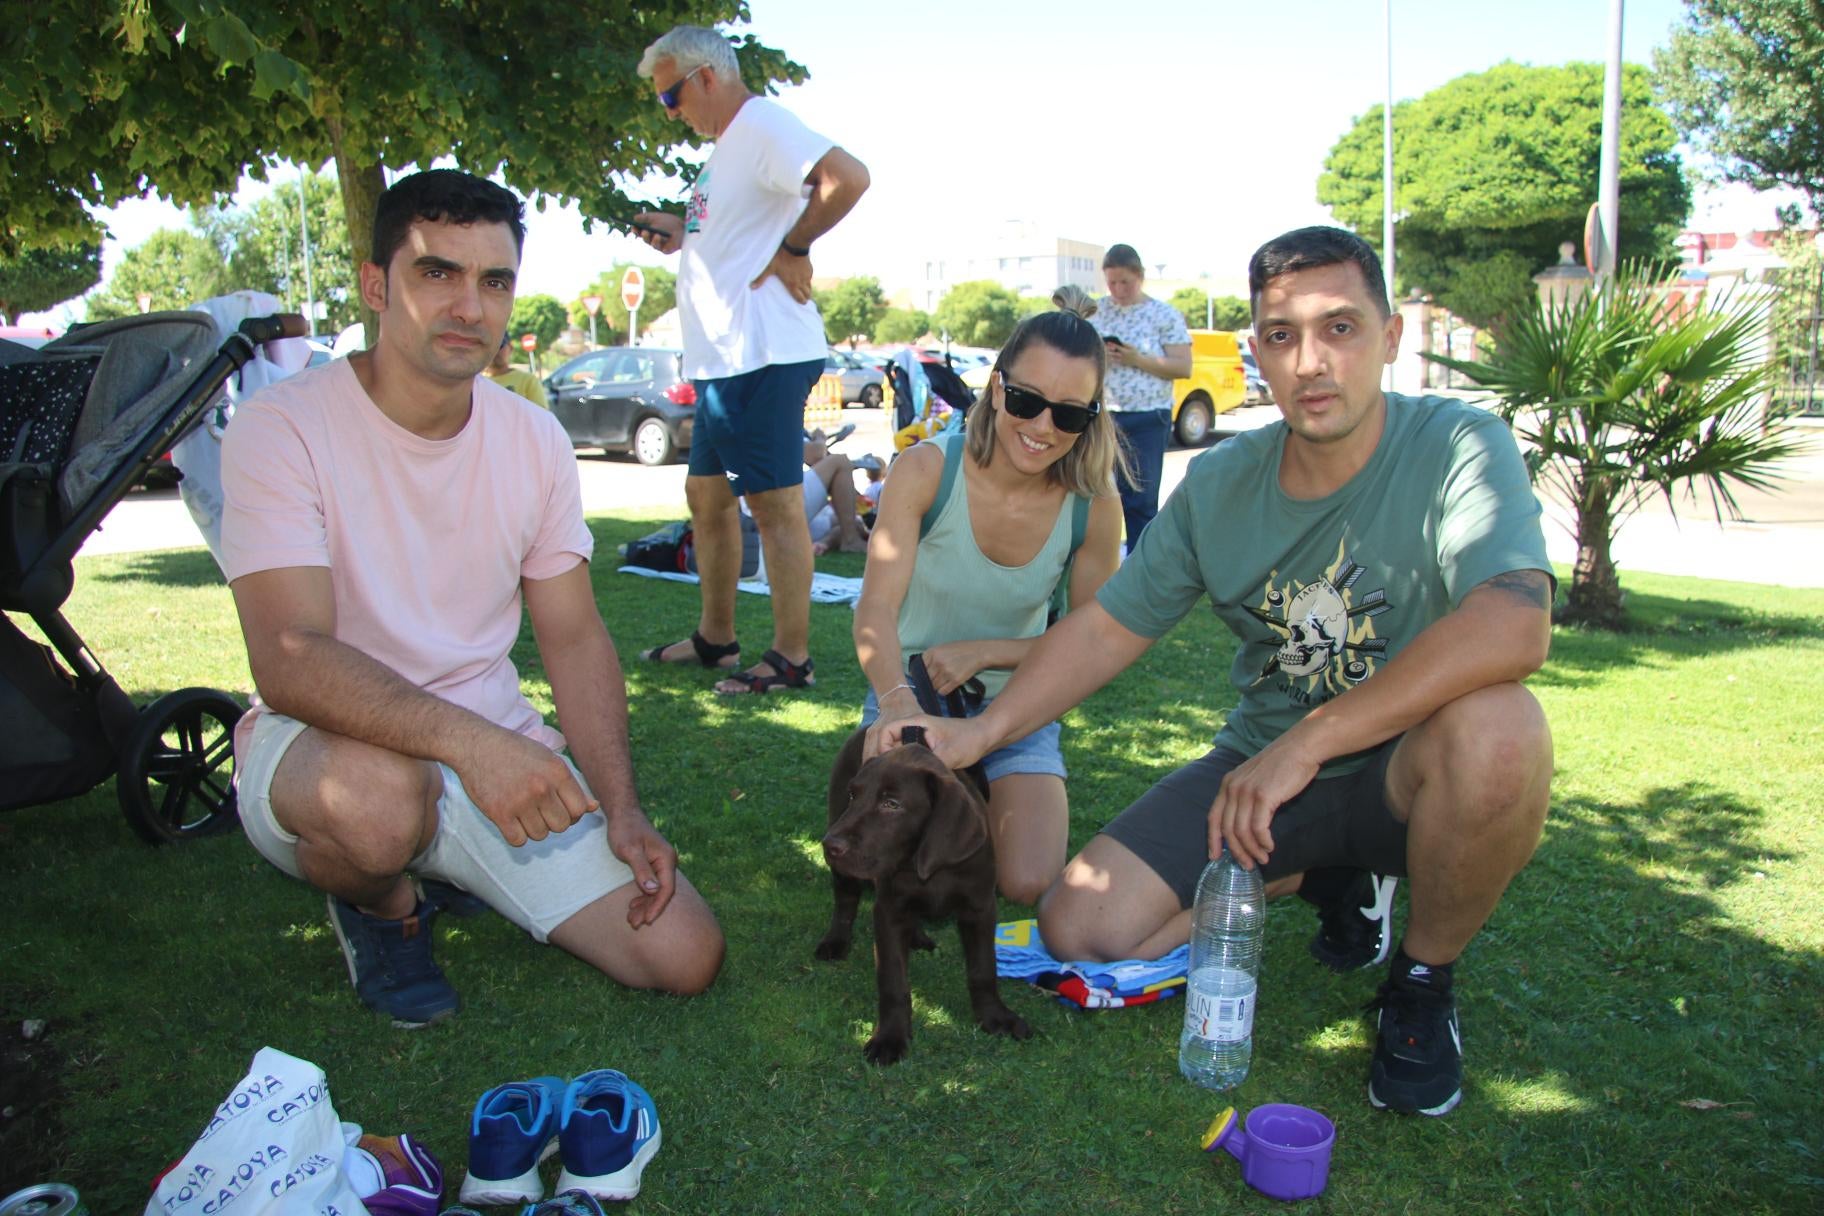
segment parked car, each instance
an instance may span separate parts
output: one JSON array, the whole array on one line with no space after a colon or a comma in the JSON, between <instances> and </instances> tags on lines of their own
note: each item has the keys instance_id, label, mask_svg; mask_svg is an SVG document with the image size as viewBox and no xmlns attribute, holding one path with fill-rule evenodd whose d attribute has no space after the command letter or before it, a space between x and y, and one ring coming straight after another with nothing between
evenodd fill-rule
<instances>
[{"instance_id":1,"label":"parked car","mask_svg":"<svg viewBox=\"0 0 1824 1216\"><path fill-rule=\"evenodd\" d=\"M843 405L858 403L867 408L879 408L884 398L884 373L876 363L851 352L829 348L826 355L825 374L838 376L842 386Z\"/></svg>"},{"instance_id":2,"label":"parked car","mask_svg":"<svg viewBox=\"0 0 1824 1216\"><path fill-rule=\"evenodd\" d=\"M1226 331L1192 330L1192 369L1190 377L1173 381L1174 432L1179 442L1186 446L1197 446L1208 440L1216 416L1242 404L1247 397L1247 379L1242 357L1243 352L1234 334Z\"/></svg>"},{"instance_id":3,"label":"parked car","mask_svg":"<svg viewBox=\"0 0 1824 1216\"><path fill-rule=\"evenodd\" d=\"M1239 351L1247 382L1245 404L1252 406L1273 404L1273 399L1271 390L1260 371L1254 354L1244 347Z\"/></svg>"},{"instance_id":4,"label":"parked car","mask_svg":"<svg viewBox=\"0 0 1824 1216\"><path fill-rule=\"evenodd\" d=\"M694 386L681 375L681 351L675 348L628 347L603 349L576 356L544 378L551 411L565 429L575 447L599 447L607 451L630 452L645 466L670 464L690 446L696 400Z\"/></svg>"}]
</instances>

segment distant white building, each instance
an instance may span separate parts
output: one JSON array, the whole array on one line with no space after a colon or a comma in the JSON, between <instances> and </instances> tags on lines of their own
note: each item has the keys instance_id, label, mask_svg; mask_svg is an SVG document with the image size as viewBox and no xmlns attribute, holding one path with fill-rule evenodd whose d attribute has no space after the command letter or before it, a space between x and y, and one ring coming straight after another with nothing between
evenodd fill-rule
<instances>
[{"instance_id":1,"label":"distant white building","mask_svg":"<svg viewBox=\"0 0 1824 1216\"><path fill-rule=\"evenodd\" d=\"M912 307L931 312L948 291L962 282L992 280L1021 296L1048 296L1063 284L1075 284L1094 293L1105 290L1100 269L1106 247L1096 243L1074 240L1047 233L1031 222L1009 220L974 248L933 255L923 261L922 277L912 288Z\"/></svg>"}]
</instances>

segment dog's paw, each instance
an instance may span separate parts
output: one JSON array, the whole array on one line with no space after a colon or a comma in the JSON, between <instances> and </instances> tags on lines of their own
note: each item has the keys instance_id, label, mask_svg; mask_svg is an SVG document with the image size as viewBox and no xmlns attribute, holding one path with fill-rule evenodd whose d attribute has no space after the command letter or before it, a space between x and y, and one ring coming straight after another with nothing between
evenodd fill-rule
<instances>
[{"instance_id":1,"label":"dog's paw","mask_svg":"<svg viewBox=\"0 0 1824 1216\"><path fill-rule=\"evenodd\" d=\"M814 956L821 961L840 961L846 959L850 951L851 939L846 936L827 935L814 947Z\"/></svg>"},{"instance_id":2,"label":"dog's paw","mask_svg":"<svg viewBox=\"0 0 1824 1216\"><path fill-rule=\"evenodd\" d=\"M978 1023L981 1029L987 1033L1007 1035L1018 1041L1023 1041L1031 1037L1033 1032L1029 1024L1015 1012L1004 1006L982 1016Z\"/></svg>"},{"instance_id":3,"label":"dog's paw","mask_svg":"<svg viewBox=\"0 0 1824 1216\"><path fill-rule=\"evenodd\" d=\"M909 1050L909 1040L907 1036L899 1034L883 1034L877 1030L864 1047L864 1055L870 1063L879 1066L888 1066L896 1063L905 1058Z\"/></svg>"}]
</instances>

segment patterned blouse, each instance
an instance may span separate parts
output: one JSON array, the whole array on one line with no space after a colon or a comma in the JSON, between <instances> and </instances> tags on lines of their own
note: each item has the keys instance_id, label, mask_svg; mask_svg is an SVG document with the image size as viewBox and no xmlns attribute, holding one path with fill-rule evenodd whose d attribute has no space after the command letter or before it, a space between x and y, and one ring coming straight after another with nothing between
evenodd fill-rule
<instances>
[{"instance_id":1,"label":"patterned blouse","mask_svg":"<svg viewBox=\"0 0 1824 1216\"><path fill-rule=\"evenodd\" d=\"M1118 306L1110 296L1099 299L1097 311L1090 320L1099 333L1118 337L1127 345L1152 358L1160 358L1166 345L1190 345L1191 339L1185 320L1175 307L1149 296L1130 306ZM1137 368L1115 366L1111 361L1105 387L1105 405L1112 411L1170 410L1173 405L1172 382Z\"/></svg>"}]
</instances>

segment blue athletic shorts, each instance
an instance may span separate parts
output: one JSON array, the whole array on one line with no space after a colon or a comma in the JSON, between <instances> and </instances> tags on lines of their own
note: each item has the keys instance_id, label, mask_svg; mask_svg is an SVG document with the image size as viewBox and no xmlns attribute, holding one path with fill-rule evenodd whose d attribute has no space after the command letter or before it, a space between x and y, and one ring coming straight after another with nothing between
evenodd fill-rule
<instances>
[{"instance_id":1,"label":"blue athletic shorts","mask_svg":"<svg viewBox=\"0 0 1824 1216\"><path fill-rule=\"evenodd\" d=\"M1063 781L1067 776L1060 745L1061 729L1055 720L1021 739L989 753L982 760L985 776L991 782L1008 775L1031 773L1053 775ZM871 725L879 716L877 700L871 688L863 705L861 721L863 727ZM978 707L970 711L967 716L977 716L993 700L989 697Z\"/></svg>"},{"instance_id":2,"label":"blue athletic shorts","mask_svg":"<svg viewBox=\"0 0 1824 1216\"><path fill-rule=\"evenodd\" d=\"M692 381L698 397L688 464L689 476L729 476L733 493L741 495L801 485L803 473L803 425L805 401L825 369L823 359L791 364L769 365L736 376Z\"/></svg>"}]
</instances>

